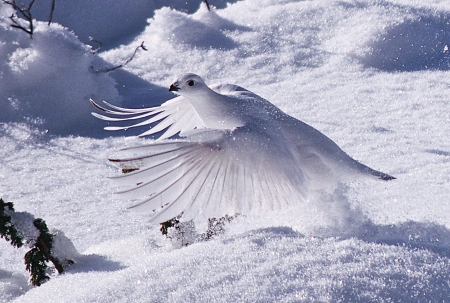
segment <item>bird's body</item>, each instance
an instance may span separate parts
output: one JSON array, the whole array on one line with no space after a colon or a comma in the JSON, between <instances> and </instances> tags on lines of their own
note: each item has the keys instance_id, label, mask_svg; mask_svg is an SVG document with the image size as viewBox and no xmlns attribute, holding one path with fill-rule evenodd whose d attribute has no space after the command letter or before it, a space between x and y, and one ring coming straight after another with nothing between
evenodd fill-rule
<instances>
[{"instance_id":1,"label":"bird's body","mask_svg":"<svg viewBox=\"0 0 450 303\"><path fill-rule=\"evenodd\" d=\"M125 109L108 104L112 110L100 106L92 101L96 107L107 113L127 117L116 118L95 114L99 118L110 121L121 121L150 117L143 122L126 127L109 127L105 129L114 130L157 123L154 127L141 135L148 135L165 130L159 139L147 145L129 149L134 155L128 158L109 159L124 169L138 170L113 178L122 184L133 186L121 193L132 198L144 198L135 208L154 211L153 222L164 222L182 213L185 220L201 217L206 218L279 209L285 207L305 204L311 191L332 188L338 182L349 177L365 176L386 180L394 179L394 177L372 169L351 158L330 139L314 128L286 114L270 102L255 94L236 85L225 84L208 87L200 77L194 74L185 74L177 79L169 89L181 95L164 103L159 107L140 109ZM181 135L181 139L167 139L177 134Z\"/></svg>"}]
</instances>

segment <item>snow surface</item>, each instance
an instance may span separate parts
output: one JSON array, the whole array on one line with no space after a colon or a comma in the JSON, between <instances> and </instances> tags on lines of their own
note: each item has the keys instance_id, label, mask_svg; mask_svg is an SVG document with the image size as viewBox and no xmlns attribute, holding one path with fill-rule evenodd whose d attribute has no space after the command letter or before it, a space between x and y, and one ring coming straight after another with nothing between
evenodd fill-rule
<instances>
[{"instance_id":1,"label":"snow surface","mask_svg":"<svg viewBox=\"0 0 450 303\"><path fill-rule=\"evenodd\" d=\"M449 55L445 49L450 42L450 3L444 0L422 1L335 1L323 0L305 1L245 0L227 4L218 0L216 11L197 10L199 1L164 1L148 1L145 14L140 2L112 5L107 1L98 1L108 7L108 15L86 24L86 16L102 9L79 1L76 7L63 4L55 9L55 20L69 28L54 24L47 27L45 14L40 18L33 38L9 26L10 8L2 3L0 9L0 198L14 202L17 211L26 211L44 219L49 227L63 231L81 254L65 274L56 276L40 287L30 287L23 262L24 249L17 249L0 240L0 301L9 302L428 302L450 302L450 152ZM236 83L266 98L287 112L325 133L353 157L374 168L396 176L393 182L362 181L344 185L332 201L324 201L319 214L300 209L237 218L226 226L226 233L209 241L184 247L160 235L159 226L148 224L148 214L131 212L126 208L134 202L119 200L112 192L117 189L105 178L118 172L105 160L119 148L142 143L146 139L124 138L130 132L112 133L101 130L105 123L90 116L89 97L128 107L156 106L172 96L166 89L175 75L194 71L210 83L219 82ZM104 34L109 44L103 52L92 54L85 35L95 35L94 29ZM143 40L148 51L138 50L135 59L124 68L110 73L95 73L99 69L124 63ZM111 25L109 16L118 16L117 22Z\"/></svg>"}]
</instances>

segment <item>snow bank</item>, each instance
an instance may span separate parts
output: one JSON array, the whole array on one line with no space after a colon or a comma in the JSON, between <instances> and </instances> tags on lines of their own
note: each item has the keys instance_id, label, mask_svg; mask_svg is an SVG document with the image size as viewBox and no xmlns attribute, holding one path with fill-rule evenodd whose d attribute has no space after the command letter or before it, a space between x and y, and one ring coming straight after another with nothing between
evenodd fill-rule
<instances>
[{"instance_id":1,"label":"snow bank","mask_svg":"<svg viewBox=\"0 0 450 303\"><path fill-rule=\"evenodd\" d=\"M102 43L103 49L108 49L115 46L119 46L122 43L127 43L137 35L147 24L147 19L153 16L154 10L158 9L164 6L169 6L177 10L189 13L195 12L201 4L201 0L193 1L171 0L173 1L157 0L145 0L133 1L133 3L112 2L107 0L98 0L94 2L87 0L76 1L56 1L52 20L57 23L61 24L75 32L85 44L91 43L94 47L99 45L91 41L90 37ZM49 20L51 9L51 0L36 2L33 6L33 15L36 19L44 22ZM218 0L210 3L216 7L221 8L226 6L227 2L237 2L235 1Z\"/></svg>"},{"instance_id":2,"label":"snow bank","mask_svg":"<svg viewBox=\"0 0 450 303\"><path fill-rule=\"evenodd\" d=\"M26 122L36 125L52 134L61 135L73 134L78 135L82 134L89 135L95 134L95 128L101 128L99 122L90 116L91 106L88 98L117 100L118 96L114 80L106 74L94 74L92 67L95 57L87 46L81 43L72 32L56 24L49 26L38 22L32 39L24 32L10 27L8 17L10 12L4 10L0 24L0 68L1 72L0 83L0 122Z\"/></svg>"},{"instance_id":3,"label":"snow bank","mask_svg":"<svg viewBox=\"0 0 450 303\"><path fill-rule=\"evenodd\" d=\"M112 242L90 249L89 253L106 255L111 260L122 260L122 267L113 266L104 261L104 270L89 270L86 266L99 260L86 258L85 265L73 268L72 272L55 279L39 288L29 291L26 296L18 298L15 302L47 301L49 293L53 302L109 302L113 301L136 302L157 302L161 301L180 302L344 302L423 301L445 301L449 293L447 269L449 265L448 259L432 252L410 249L406 247L383 245L354 239L338 240L333 238L325 239L306 237L286 227L274 227L263 229L257 229L250 232L207 243L203 243L168 252L154 247L154 242L137 237Z\"/></svg>"}]
</instances>

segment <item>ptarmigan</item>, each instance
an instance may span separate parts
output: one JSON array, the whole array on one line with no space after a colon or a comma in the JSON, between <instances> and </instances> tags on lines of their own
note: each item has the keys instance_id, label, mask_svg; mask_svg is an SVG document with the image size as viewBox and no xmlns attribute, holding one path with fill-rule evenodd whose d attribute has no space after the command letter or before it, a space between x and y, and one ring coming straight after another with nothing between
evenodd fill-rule
<instances>
[{"instance_id":1,"label":"ptarmigan","mask_svg":"<svg viewBox=\"0 0 450 303\"><path fill-rule=\"evenodd\" d=\"M351 158L329 138L314 128L288 115L265 99L237 85L224 84L208 87L199 75L188 73L177 78L168 89L179 95L158 107L138 109L133 109L118 107L105 102L108 108L102 107L91 100L94 106L113 117L92 113L96 117L109 121L121 121L148 118L142 122L127 127L105 127L108 131L148 125L153 125L140 136L164 132L158 139L146 145L125 149L134 156L109 159L121 168L133 171L112 178L122 184L132 187L119 193L128 197L142 199L134 208L155 212L152 221L161 223L181 214L183 219L222 217L228 215L275 210L289 206L304 206L310 191L331 188L342 180L363 176L384 180L396 179L389 175L371 168ZM169 139L178 133L179 139Z\"/></svg>"}]
</instances>

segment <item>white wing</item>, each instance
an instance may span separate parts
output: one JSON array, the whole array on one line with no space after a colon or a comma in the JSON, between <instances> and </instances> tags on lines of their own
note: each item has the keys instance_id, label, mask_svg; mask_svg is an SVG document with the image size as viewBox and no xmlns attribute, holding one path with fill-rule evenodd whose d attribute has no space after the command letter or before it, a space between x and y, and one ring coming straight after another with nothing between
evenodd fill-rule
<instances>
[{"instance_id":1,"label":"white wing","mask_svg":"<svg viewBox=\"0 0 450 303\"><path fill-rule=\"evenodd\" d=\"M162 223L183 213L183 221L195 218L208 218L245 213L280 209L288 205L296 205L305 201L307 184L303 173L295 158L287 148L283 138L270 137L265 133L261 133L253 128L244 127L233 131L206 130L185 140L167 140L125 150L136 154L131 157L121 157L110 160L123 168L134 168L139 170L111 178L123 185L131 185L131 187L119 193L129 198L141 198L140 203L132 207L140 210L151 211L155 213L152 221Z\"/></svg>"},{"instance_id":2,"label":"white wing","mask_svg":"<svg viewBox=\"0 0 450 303\"><path fill-rule=\"evenodd\" d=\"M93 112L92 115L100 119L113 122L138 120L145 119L144 121L126 126L108 126L104 129L110 131L125 130L136 127L146 126L156 124L149 129L138 136L143 136L152 135L164 130L163 134L157 140L169 138L179 133L182 135L196 129L204 129L205 125L200 117L195 110L191 103L185 97L178 96L156 107L136 109L137 108L125 108L116 106L104 101L106 107L101 106L91 99L90 102L98 109L111 116L104 115ZM211 86L211 89L222 94L233 94L252 93L237 85L225 84Z\"/></svg>"},{"instance_id":3,"label":"white wing","mask_svg":"<svg viewBox=\"0 0 450 303\"><path fill-rule=\"evenodd\" d=\"M114 115L120 117L112 117L103 115L96 113L91 113L96 117L108 121L121 121L136 120L148 118L141 122L121 127L111 126L105 127L105 130L126 130L130 128L150 125L155 123L155 125L138 136L145 136L155 134L164 130L162 135L157 139L162 140L173 136L178 133L182 133L196 129L204 128L204 124L190 103L183 97L179 96L168 101L157 107L137 109L126 108L115 106L105 101L103 101L109 108L102 107L91 99L91 103L97 108L109 115Z\"/></svg>"}]
</instances>

